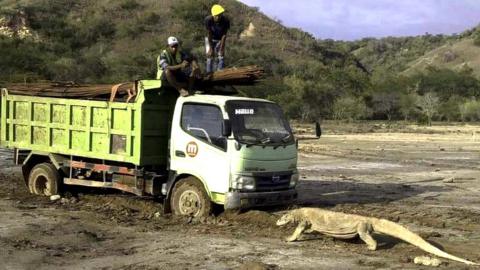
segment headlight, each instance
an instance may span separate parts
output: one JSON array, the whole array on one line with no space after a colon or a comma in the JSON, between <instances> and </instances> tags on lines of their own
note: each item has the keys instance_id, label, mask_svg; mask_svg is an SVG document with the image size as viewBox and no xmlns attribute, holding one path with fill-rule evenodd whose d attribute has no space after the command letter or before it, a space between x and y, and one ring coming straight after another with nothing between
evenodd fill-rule
<instances>
[{"instance_id":1,"label":"headlight","mask_svg":"<svg viewBox=\"0 0 480 270\"><path fill-rule=\"evenodd\" d=\"M296 186L298 182L299 178L299 173L296 173L292 174L290 181L290 185L288 185L292 188Z\"/></svg>"},{"instance_id":2,"label":"headlight","mask_svg":"<svg viewBox=\"0 0 480 270\"><path fill-rule=\"evenodd\" d=\"M232 183L232 187L233 189L242 190L254 190L255 188L255 181L254 177L250 176L238 175L234 175Z\"/></svg>"}]
</instances>

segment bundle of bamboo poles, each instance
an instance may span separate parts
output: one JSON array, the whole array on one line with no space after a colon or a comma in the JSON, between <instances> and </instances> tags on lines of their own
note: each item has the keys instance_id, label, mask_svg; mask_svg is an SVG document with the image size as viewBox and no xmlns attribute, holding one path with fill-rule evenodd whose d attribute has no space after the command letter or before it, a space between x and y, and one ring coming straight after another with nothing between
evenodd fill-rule
<instances>
[{"instance_id":1,"label":"bundle of bamboo poles","mask_svg":"<svg viewBox=\"0 0 480 270\"><path fill-rule=\"evenodd\" d=\"M262 68L258 66L253 65L249 66L234 68L228 68L214 72L209 78L208 76L203 79L203 85L238 85L253 84L259 80L263 76L264 72Z\"/></svg>"},{"instance_id":2,"label":"bundle of bamboo poles","mask_svg":"<svg viewBox=\"0 0 480 270\"><path fill-rule=\"evenodd\" d=\"M131 82L118 85L111 85L107 84L101 85L84 85L73 82L44 82L42 83L35 83L13 84L5 85L10 94L45 97L76 98L87 99L102 99L124 101L128 102L137 94L135 82ZM234 68L229 68L214 72L209 76L205 77L200 81L198 86L205 89L214 88L217 86L236 85L248 85L253 84L259 80L264 74L264 70L257 66L254 65L242 67Z\"/></svg>"},{"instance_id":3,"label":"bundle of bamboo poles","mask_svg":"<svg viewBox=\"0 0 480 270\"><path fill-rule=\"evenodd\" d=\"M63 83L65 82L53 82L49 83L38 83L16 84L10 84L6 86L10 94L34 96L47 97L77 98L93 99L98 98L106 98L111 96L113 85L82 85L71 82ZM127 83L120 86L117 91L117 97L128 95L128 91L134 87L134 83Z\"/></svg>"}]
</instances>

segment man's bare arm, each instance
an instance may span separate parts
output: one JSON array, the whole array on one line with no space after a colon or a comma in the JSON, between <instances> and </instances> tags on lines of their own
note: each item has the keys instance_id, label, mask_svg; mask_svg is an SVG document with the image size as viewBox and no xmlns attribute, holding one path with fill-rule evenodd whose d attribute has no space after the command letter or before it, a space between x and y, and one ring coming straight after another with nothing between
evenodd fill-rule
<instances>
[{"instance_id":1,"label":"man's bare arm","mask_svg":"<svg viewBox=\"0 0 480 270\"><path fill-rule=\"evenodd\" d=\"M166 69L172 71L173 71L185 68L187 65L188 67L188 62L184 60L181 64L175 65L170 65L165 68Z\"/></svg>"}]
</instances>

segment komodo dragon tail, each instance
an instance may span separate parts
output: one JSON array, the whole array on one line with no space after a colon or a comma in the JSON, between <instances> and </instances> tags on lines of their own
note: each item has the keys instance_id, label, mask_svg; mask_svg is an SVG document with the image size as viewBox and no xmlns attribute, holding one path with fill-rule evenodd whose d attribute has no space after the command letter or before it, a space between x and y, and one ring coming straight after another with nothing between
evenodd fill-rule
<instances>
[{"instance_id":1,"label":"komodo dragon tail","mask_svg":"<svg viewBox=\"0 0 480 270\"><path fill-rule=\"evenodd\" d=\"M460 262L471 265L480 265L474 262L463 259L449 254L443 251L432 245L426 241L418 235L412 232L406 228L398 224L384 219L380 219L372 218L372 226L374 231L389 235L402 240L411 244L427 252L440 257Z\"/></svg>"}]
</instances>

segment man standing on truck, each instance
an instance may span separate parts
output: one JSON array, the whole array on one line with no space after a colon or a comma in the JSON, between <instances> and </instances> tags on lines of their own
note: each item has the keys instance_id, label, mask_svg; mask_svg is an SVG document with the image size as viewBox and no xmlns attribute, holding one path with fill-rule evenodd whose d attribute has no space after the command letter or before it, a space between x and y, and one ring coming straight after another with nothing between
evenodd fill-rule
<instances>
[{"instance_id":1,"label":"man standing on truck","mask_svg":"<svg viewBox=\"0 0 480 270\"><path fill-rule=\"evenodd\" d=\"M157 78L167 82L178 90L181 96L188 96L189 94L188 90L192 89L196 78L199 78L201 73L199 67L195 58L186 54L179 49L179 40L175 37L172 36L167 39L168 47L161 52L157 59Z\"/></svg>"},{"instance_id":2,"label":"man standing on truck","mask_svg":"<svg viewBox=\"0 0 480 270\"><path fill-rule=\"evenodd\" d=\"M207 56L206 69L206 73L209 74L214 71L213 66L214 62L213 59L215 53L218 59L217 70L220 70L224 68L225 45L226 41L227 33L230 27L230 21L224 14L225 11L223 7L217 4L214 4L211 9L211 16L207 16L205 19L205 24L207 31L207 36L205 39L205 44Z\"/></svg>"}]
</instances>

